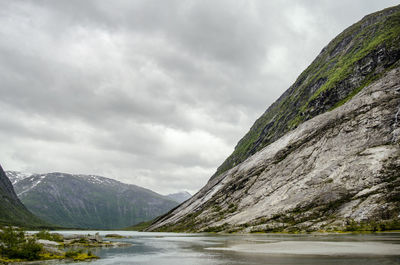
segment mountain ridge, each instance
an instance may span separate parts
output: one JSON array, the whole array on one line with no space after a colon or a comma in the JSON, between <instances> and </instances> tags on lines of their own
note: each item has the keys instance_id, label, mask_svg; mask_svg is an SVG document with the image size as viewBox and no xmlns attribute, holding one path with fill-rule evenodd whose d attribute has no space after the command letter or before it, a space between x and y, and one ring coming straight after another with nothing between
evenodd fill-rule
<instances>
[{"instance_id":1,"label":"mountain ridge","mask_svg":"<svg viewBox=\"0 0 400 265\"><path fill-rule=\"evenodd\" d=\"M231 156L222 164L204 187L190 199L165 215L158 218L148 227L147 231L221 232L271 232L359 230L387 230L400 228L400 192L399 188L400 156L399 144L400 82L400 5L368 15L341 33L326 46L312 63L283 94L255 123L247 134L240 140Z\"/></svg>"},{"instance_id":2,"label":"mountain ridge","mask_svg":"<svg viewBox=\"0 0 400 265\"><path fill-rule=\"evenodd\" d=\"M164 213L178 205L178 203L164 196L147 189L131 184L126 184L119 181L96 175L69 174L57 172L40 174L26 174L15 171L7 171L7 173L14 184L14 187L18 196L28 209L43 219L61 226L75 228L108 229L113 229L126 227L136 223L147 221L159 215Z\"/></svg>"},{"instance_id":3,"label":"mountain ridge","mask_svg":"<svg viewBox=\"0 0 400 265\"><path fill-rule=\"evenodd\" d=\"M243 161L248 157L279 138L296 127L303 122L343 104L349 100L363 88L386 73L400 59L400 48L398 44L400 40L400 5L385 9L366 16L360 21L347 28L322 49L320 53L314 60L300 75L292 85L261 115L242 139L240 139L233 152L218 168L216 173L211 177L215 177ZM377 35L373 38L367 38L372 35ZM372 52L373 56L369 56Z\"/></svg>"}]
</instances>

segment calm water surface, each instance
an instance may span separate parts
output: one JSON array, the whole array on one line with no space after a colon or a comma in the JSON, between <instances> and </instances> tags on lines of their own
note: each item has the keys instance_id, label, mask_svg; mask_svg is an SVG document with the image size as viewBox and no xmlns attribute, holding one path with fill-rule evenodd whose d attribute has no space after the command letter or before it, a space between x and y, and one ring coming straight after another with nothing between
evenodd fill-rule
<instances>
[{"instance_id":1,"label":"calm water surface","mask_svg":"<svg viewBox=\"0 0 400 265\"><path fill-rule=\"evenodd\" d=\"M400 234L395 233L359 235L233 235L182 234L170 233L150 233L119 231L99 231L100 235L105 235L109 233L116 233L127 236L131 236L132 238L116 240L133 243L130 247L96 249L92 251L102 259L90 262L90 265L123 264L158 265L162 264L169 265L208 265L225 264L229 265L250 264L261 264L292 265L296 264L319 265L323 264L348 265L377 265L400 264ZM98 231L62 231L62 234L92 234ZM270 253L249 253L249 246L259 250L268 249ZM247 246L246 251L239 250L241 245ZM384 255L378 252L383 250L390 250ZM315 255L316 247L321 252ZM354 252L346 250L355 248ZM85 262L76 264L89 264Z\"/></svg>"}]
</instances>

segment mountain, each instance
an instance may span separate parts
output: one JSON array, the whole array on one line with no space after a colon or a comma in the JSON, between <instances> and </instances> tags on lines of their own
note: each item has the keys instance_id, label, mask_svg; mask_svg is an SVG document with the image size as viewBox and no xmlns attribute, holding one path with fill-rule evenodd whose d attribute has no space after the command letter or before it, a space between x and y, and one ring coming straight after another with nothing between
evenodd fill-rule
<instances>
[{"instance_id":1,"label":"mountain","mask_svg":"<svg viewBox=\"0 0 400 265\"><path fill-rule=\"evenodd\" d=\"M113 229L126 227L136 223L147 221L167 212L179 204L166 197L149 190L133 185L125 184L118 181L98 176L86 175L74 175L62 173L34 174L28 174L12 171L6 172L13 184L17 195L29 210L44 220L65 227L100 229Z\"/></svg>"},{"instance_id":2,"label":"mountain","mask_svg":"<svg viewBox=\"0 0 400 265\"><path fill-rule=\"evenodd\" d=\"M13 225L27 227L39 227L50 226L38 218L28 211L18 198L13 188L12 184L6 175L1 166L0 167L0 225Z\"/></svg>"},{"instance_id":3,"label":"mountain","mask_svg":"<svg viewBox=\"0 0 400 265\"><path fill-rule=\"evenodd\" d=\"M296 128L301 123L327 111L331 110L345 103L365 87L381 77L395 65L400 56L399 45L399 5L367 16L359 22L348 28L329 43L306 70L300 75L292 86L275 102L265 112L254 124L246 135L239 141L232 154L218 168L215 177L237 165L266 146L277 140L288 132Z\"/></svg>"},{"instance_id":4,"label":"mountain","mask_svg":"<svg viewBox=\"0 0 400 265\"><path fill-rule=\"evenodd\" d=\"M254 124L249 131L239 142L234 151L218 169L206 185L198 193L175 209L155 220L146 230L153 231L223 231L227 232L278 231L386 230L400 228L400 46L400 5L369 15L347 29L330 42L295 82Z\"/></svg>"},{"instance_id":5,"label":"mountain","mask_svg":"<svg viewBox=\"0 0 400 265\"><path fill-rule=\"evenodd\" d=\"M167 195L170 199L179 203L181 203L187 200L193 196L189 193L185 191L183 191L181 192L175 193Z\"/></svg>"}]
</instances>

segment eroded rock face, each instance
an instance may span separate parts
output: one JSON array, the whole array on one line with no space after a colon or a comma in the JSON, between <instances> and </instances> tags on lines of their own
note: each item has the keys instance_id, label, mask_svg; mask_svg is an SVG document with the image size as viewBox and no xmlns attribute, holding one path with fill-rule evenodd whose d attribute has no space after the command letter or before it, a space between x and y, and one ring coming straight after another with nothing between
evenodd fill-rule
<instances>
[{"instance_id":1,"label":"eroded rock face","mask_svg":"<svg viewBox=\"0 0 400 265\"><path fill-rule=\"evenodd\" d=\"M307 231L344 229L354 223L400 223L400 68L396 68L371 85L365 88L348 102L332 111L319 115L306 122L223 174L211 179L205 187L190 199L164 217L160 217L148 230L179 231L290 231L303 230Z\"/></svg>"},{"instance_id":2,"label":"eroded rock face","mask_svg":"<svg viewBox=\"0 0 400 265\"><path fill-rule=\"evenodd\" d=\"M400 5L385 9L366 16L361 20L345 30L330 42L307 68L302 72L293 85L288 88L255 122L248 132L238 143L233 152L218 168L213 177L216 177L235 166L292 130L305 121L332 109L348 101L364 87L379 79L388 71L399 66L400 56Z\"/></svg>"}]
</instances>

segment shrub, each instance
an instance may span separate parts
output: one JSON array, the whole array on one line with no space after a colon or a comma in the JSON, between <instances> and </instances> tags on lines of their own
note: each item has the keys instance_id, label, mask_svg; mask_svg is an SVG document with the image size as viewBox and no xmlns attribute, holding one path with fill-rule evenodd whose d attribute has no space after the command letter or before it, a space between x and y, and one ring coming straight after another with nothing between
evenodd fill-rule
<instances>
[{"instance_id":1,"label":"shrub","mask_svg":"<svg viewBox=\"0 0 400 265\"><path fill-rule=\"evenodd\" d=\"M65 258L73 259L75 261L81 261L93 259L98 258L98 257L93 254L91 250L87 250L89 251L86 253L81 249L77 250L70 250L65 253Z\"/></svg>"},{"instance_id":2,"label":"shrub","mask_svg":"<svg viewBox=\"0 0 400 265\"><path fill-rule=\"evenodd\" d=\"M20 258L30 260L36 260L40 259L39 253L42 251L42 245L38 244L33 238L31 238L26 241L26 242L22 244L20 253L19 254L17 258Z\"/></svg>"},{"instance_id":3,"label":"shrub","mask_svg":"<svg viewBox=\"0 0 400 265\"><path fill-rule=\"evenodd\" d=\"M25 232L21 229L15 229L11 227L5 227L0 233L0 255L7 258L12 259L16 259L33 260L40 259L39 254L42 250L42 246L36 242L34 238L25 239Z\"/></svg>"},{"instance_id":4,"label":"shrub","mask_svg":"<svg viewBox=\"0 0 400 265\"><path fill-rule=\"evenodd\" d=\"M63 236L59 234L51 233L45 230L38 232L35 236L37 239L41 239L53 241L59 242L63 242Z\"/></svg>"},{"instance_id":5,"label":"shrub","mask_svg":"<svg viewBox=\"0 0 400 265\"><path fill-rule=\"evenodd\" d=\"M76 251L72 250L68 250L65 254L65 257L68 258L72 258L76 257L79 253Z\"/></svg>"}]
</instances>

